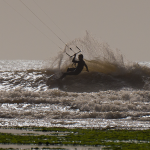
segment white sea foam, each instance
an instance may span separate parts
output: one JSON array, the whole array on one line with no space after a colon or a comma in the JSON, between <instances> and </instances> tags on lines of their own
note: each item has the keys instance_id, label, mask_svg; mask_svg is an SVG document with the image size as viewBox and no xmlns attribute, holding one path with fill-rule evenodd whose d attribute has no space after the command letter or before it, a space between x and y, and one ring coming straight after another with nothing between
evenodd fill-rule
<instances>
[{"instance_id":1,"label":"white sea foam","mask_svg":"<svg viewBox=\"0 0 150 150\"><path fill-rule=\"evenodd\" d=\"M150 91L131 90L127 90L113 91L114 90L96 92L88 93L84 93L64 92L60 90L55 89L44 91L39 92L29 91L22 91L21 89L17 89L12 91L1 91L0 94L1 95L0 116L3 119L0 121L1 126L51 126L74 127L87 127L104 128L108 127L121 128L149 128L150 114Z\"/></svg>"}]
</instances>

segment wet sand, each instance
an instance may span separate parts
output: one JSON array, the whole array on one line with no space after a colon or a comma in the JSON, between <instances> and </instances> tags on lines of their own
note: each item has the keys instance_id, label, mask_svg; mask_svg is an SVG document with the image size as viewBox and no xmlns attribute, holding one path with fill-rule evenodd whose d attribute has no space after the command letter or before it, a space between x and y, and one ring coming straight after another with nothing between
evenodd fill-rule
<instances>
[{"instance_id":1,"label":"wet sand","mask_svg":"<svg viewBox=\"0 0 150 150\"><path fill-rule=\"evenodd\" d=\"M7 145L3 144L0 144L0 148L9 148L20 149L24 149L39 148L39 149L42 148L40 149L45 148L56 148L54 149L58 148L59 150L59 148L63 149L72 150L90 150L88 149L93 150L102 150L103 147L99 147L85 146L69 146L71 145L67 146L60 146L62 145L57 146L53 145L54 146L44 146L46 145L41 146L37 145L38 146L34 145L19 145L11 144Z\"/></svg>"}]
</instances>

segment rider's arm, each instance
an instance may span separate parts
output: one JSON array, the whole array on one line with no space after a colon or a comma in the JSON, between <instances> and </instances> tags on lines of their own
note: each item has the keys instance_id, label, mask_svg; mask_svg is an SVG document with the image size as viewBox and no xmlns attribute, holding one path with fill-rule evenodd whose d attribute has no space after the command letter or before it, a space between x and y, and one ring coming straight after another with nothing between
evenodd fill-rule
<instances>
[{"instance_id":1,"label":"rider's arm","mask_svg":"<svg viewBox=\"0 0 150 150\"><path fill-rule=\"evenodd\" d=\"M75 54L72 60L73 63L77 63L79 62L75 60L76 56L76 54Z\"/></svg>"}]
</instances>

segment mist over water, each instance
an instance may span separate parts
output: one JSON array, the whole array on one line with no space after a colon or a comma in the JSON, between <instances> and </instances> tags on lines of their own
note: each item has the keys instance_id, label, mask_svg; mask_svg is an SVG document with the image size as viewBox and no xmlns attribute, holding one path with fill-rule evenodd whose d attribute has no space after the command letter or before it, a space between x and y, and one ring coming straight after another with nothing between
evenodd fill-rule
<instances>
[{"instance_id":1,"label":"mist over water","mask_svg":"<svg viewBox=\"0 0 150 150\"><path fill-rule=\"evenodd\" d=\"M66 69L66 66L71 65L71 62L72 58L69 58L67 54L66 56L66 53L70 55L71 57L75 53L79 52L79 47L82 52L80 52L84 55L84 59L88 65L91 72L110 73L117 72L118 70L116 69L124 68L125 66L125 62L124 62L122 54L120 54L119 50L112 50L108 44L104 42L100 42L93 37L87 32L86 31L86 35L82 38L79 38L67 43L63 52L59 54L52 65L52 67L56 67L62 70Z\"/></svg>"},{"instance_id":2,"label":"mist over water","mask_svg":"<svg viewBox=\"0 0 150 150\"><path fill-rule=\"evenodd\" d=\"M150 93L149 88L150 78L150 72L149 63L139 62L133 62L125 61L124 58L119 50L112 50L108 44L97 40L87 32L83 38L79 38L67 43L67 45L62 52L60 52L54 60L44 61L30 61L14 60L16 61L8 60L9 61L1 60L0 64L0 126L50 126L73 127L81 127L86 128L90 127L101 128L128 128L144 129L150 127ZM83 71L82 73L76 76L67 76L61 81L53 80L47 87L46 82L50 76L55 73L58 78L61 74L66 71L68 67L72 67L72 59L67 54L72 55L80 50L78 48L82 50L82 54L84 55L84 59L88 66L90 72Z\"/></svg>"},{"instance_id":3,"label":"mist over water","mask_svg":"<svg viewBox=\"0 0 150 150\"><path fill-rule=\"evenodd\" d=\"M118 49L115 50L110 48L110 47L107 43L98 41L97 39L93 37L87 32L86 31L86 35L82 38L79 38L72 41L68 43L63 52L61 52L58 56L53 62L51 67L52 69L50 73L55 73L59 75L60 77L61 73L66 71L68 67L73 67L72 62L72 57L71 58L66 55L66 53L70 55L71 56L75 53L79 52L78 46L82 51L81 53L84 55L84 59L88 67L90 72L89 73L84 70L80 75L71 77L72 76L67 76L62 82L67 91L82 92L95 92L101 90L109 90L114 89L118 90L124 88L128 88L141 89L146 88L145 84L149 83L148 81L150 74L150 70L148 65L141 65L137 62L133 62L126 60ZM51 87L55 86L56 82L52 83L51 82ZM71 84L73 86L70 86L70 82ZM60 88L62 88L61 85ZM71 48L72 50L69 49Z\"/></svg>"}]
</instances>

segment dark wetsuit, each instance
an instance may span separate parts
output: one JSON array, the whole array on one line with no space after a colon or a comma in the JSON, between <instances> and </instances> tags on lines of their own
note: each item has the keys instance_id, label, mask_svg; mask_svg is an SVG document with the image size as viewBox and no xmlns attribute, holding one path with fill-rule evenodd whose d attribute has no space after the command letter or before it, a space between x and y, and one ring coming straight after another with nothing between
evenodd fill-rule
<instances>
[{"instance_id":1,"label":"dark wetsuit","mask_svg":"<svg viewBox=\"0 0 150 150\"><path fill-rule=\"evenodd\" d=\"M84 66L85 66L88 72L88 68L86 64L83 59L78 61L75 60L75 56L72 61L73 63L77 63L78 64L76 68L68 68L66 73L63 74L60 79L62 79L67 75L77 75L82 71Z\"/></svg>"}]
</instances>

